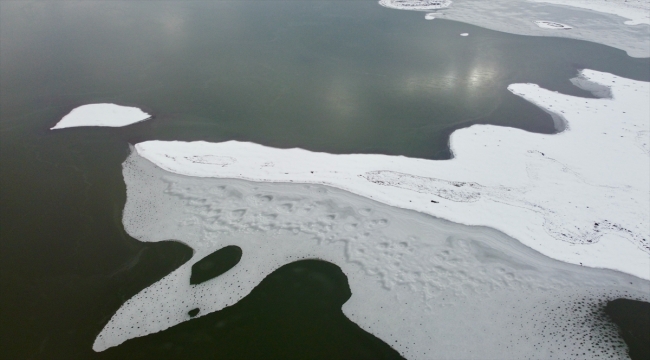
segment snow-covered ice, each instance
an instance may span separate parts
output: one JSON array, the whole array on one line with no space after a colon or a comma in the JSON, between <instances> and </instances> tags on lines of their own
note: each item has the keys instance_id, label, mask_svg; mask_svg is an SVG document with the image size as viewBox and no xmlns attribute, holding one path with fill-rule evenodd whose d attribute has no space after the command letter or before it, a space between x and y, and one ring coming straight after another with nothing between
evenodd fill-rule
<instances>
[{"instance_id":1,"label":"snow-covered ice","mask_svg":"<svg viewBox=\"0 0 650 360\"><path fill-rule=\"evenodd\" d=\"M433 20L435 19L435 15L437 14L434 13L429 13L425 15L425 19L428 20Z\"/></svg>"},{"instance_id":2,"label":"snow-covered ice","mask_svg":"<svg viewBox=\"0 0 650 360\"><path fill-rule=\"evenodd\" d=\"M339 265L348 278L353 295L343 308L345 314L362 328L384 340L407 358L518 358L528 356L571 358L626 357L625 348L608 343L616 335L616 328L594 315L603 301L622 296L650 301L649 217L650 213L650 110L647 105L650 83L626 79L605 73L583 70L574 84L612 98L580 98L552 92L531 84L512 84L508 89L565 121L562 133L547 135L481 124L453 132L450 144L454 159L439 161L380 155L336 155L297 149L279 149L235 141L221 143L153 141L138 143L122 167L128 193L122 221L128 234L141 241L181 240L195 251L190 261L124 303L98 336L92 348L99 352L135 337L161 331L192 318L188 311L199 308L199 317L240 301L266 276L284 264L300 259L319 258ZM229 244L242 248L241 262L225 274L197 285L190 285L191 265Z\"/></svg>"},{"instance_id":3,"label":"snow-covered ice","mask_svg":"<svg viewBox=\"0 0 650 360\"><path fill-rule=\"evenodd\" d=\"M129 107L106 103L90 104L81 106L74 109L60 120L52 129L59 129L72 127L89 126L122 127L149 119L150 115L135 107Z\"/></svg>"},{"instance_id":4,"label":"snow-covered ice","mask_svg":"<svg viewBox=\"0 0 650 360\"><path fill-rule=\"evenodd\" d=\"M634 57L650 57L650 42L646 39L650 38L650 3L646 0L518 0L457 0L442 9L422 9L417 6L420 2L399 1L400 6L392 7L403 10L435 10L435 18L458 21L493 30L522 35L563 37L589 41L621 49ZM535 21L540 19L551 22L571 25L573 31L552 31L535 25ZM380 1L381 5L386 6L384 1Z\"/></svg>"},{"instance_id":5,"label":"snow-covered ice","mask_svg":"<svg viewBox=\"0 0 650 360\"><path fill-rule=\"evenodd\" d=\"M534 2L539 2L581 8L603 13L613 14L630 20L624 22L628 25L637 25L641 24L650 25L650 2L646 0L528 0Z\"/></svg>"},{"instance_id":6,"label":"snow-covered ice","mask_svg":"<svg viewBox=\"0 0 650 360\"><path fill-rule=\"evenodd\" d=\"M379 4L385 7L396 9L419 10L432 10L441 9L449 7L453 2L449 0L379 0Z\"/></svg>"},{"instance_id":7,"label":"snow-covered ice","mask_svg":"<svg viewBox=\"0 0 650 360\"><path fill-rule=\"evenodd\" d=\"M622 296L648 301L650 282L622 273L567 264L550 259L496 230L453 223L424 214L387 205L334 188L313 184L291 184L289 179L307 168L293 168L282 183L274 183L184 176L163 170L133 151L122 167L128 195L122 218L125 230L136 239L143 241L179 240L194 249L193 257L179 268L125 302L96 338L93 349L99 352L134 337L161 331L192 318L191 310L199 308L199 317L232 305L248 294L265 277L284 264L307 258L322 259L338 265L347 276L353 296L343 305L343 312L360 327L380 338L409 359L453 358L474 359L497 358L524 358L533 354L541 358L625 358L625 348L617 346L615 326L594 316L604 300ZM227 246L237 246L243 250L240 262L226 273L196 285L190 284L192 266L204 257ZM197 156L172 150L173 155L213 173L215 169L228 169L248 159L227 155ZM419 193L413 201L437 201L444 206L440 197ZM468 195L455 198L479 204L481 200ZM282 163L260 163L262 167L280 169ZM296 159L308 154L302 151ZM453 189L459 184L446 184Z\"/></svg>"},{"instance_id":8,"label":"snow-covered ice","mask_svg":"<svg viewBox=\"0 0 650 360\"><path fill-rule=\"evenodd\" d=\"M500 230L536 250L554 259L592 267L613 269L650 280L650 156L648 148L650 130L649 83L631 80L605 73L582 70L582 82L593 82L610 88L613 98L592 99L569 96L546 90L532 84L514 84L508 87L511 92L566 120L566 129L559 134L547 135L531 133L519 129L477 124L454 132L449 140L454 159L439 161L380 155L339 155L316 153L301 149L276 149L255 144L232 141L222 143L151 141L140 143L135 146L140 155L168 171L191 176L247 179L258 181L308 183L329 185L391 205L414 210L464 224L488 226Z\"/></svg>"},{"instance_id":9,"label":"snow-covered ice","mask_svg":"<svg viewBox=\"0 0 650 360\"><path fill-rule=\"evenodd\" d=\"M467 33L462 33L459 35L465 37L468 36L470 35Z\"/></svg>"}]
</instances>

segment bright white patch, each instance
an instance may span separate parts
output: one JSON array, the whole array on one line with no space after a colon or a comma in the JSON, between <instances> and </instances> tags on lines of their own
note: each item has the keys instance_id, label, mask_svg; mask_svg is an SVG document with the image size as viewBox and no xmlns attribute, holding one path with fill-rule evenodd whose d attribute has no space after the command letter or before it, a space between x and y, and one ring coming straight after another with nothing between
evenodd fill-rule
<instances>
[{"instance_id":1,"label":"bright white patch","mask_svg":"<svg viewBox=\"0 0 650 360\"><path fill-rule=\"evenodd\" d=\"M530 1L547 3L581 8L603 13L612 14L629 19L625 24L630 25L634 25L645 24L650 25L650 3L646 0L530 0Z\"/></svg>"},{"instance_id":2,"label":"bright white patch","mask_svg":"<svg viewBox=\"0 0 650 360\"><path fill-rule=\"evenodd\" d=\"M425 15L425 19L427 20L431 20L435 19L435 17L436 13L429 13Z\"/></svg>"},{"instance_id":3,"label":"bright white patch","mask_svg":"<svg viewBox=\"0 0 650 360\"><path fill-rule=\"evenodd\" d=\"M444 162L384 155L337 155L310 152L302 149L274 149L255 144L231 141L222 143L149 141L135 145L139 154L164 169L189 176L235 178L259 181L312 183L330 185L391 205L415 210L460 223L493 227L519 240L526 245L554 259L592 267L614 269L650 280L650 235L650 158L647 151L647 135L650 128L650 110L647 105L650 83L621 78L610 74L586 70L581 73L584 80L611 87L612 99L592 99L569 96L542 89L533 84L512 84L509 91L568 121L567 129L560 134L550 135L530 133L519 129L477 124L457 131L451 135L450 146L455 158ZM189 156L227 156L238 160L226 166L216 166L188 160Z\"/></svg>"},{"instance_id":4,"label":"bright white patch","mask_svg":"<svg viewBox=\"0 0 650 360\"><path fill-rule=\"evenodd\" d=\"M538 27L546 29L563 30L573 29L572 28L572 27L568 25L560 23L548 21L537 20L535 23Z\"/></svg>"},{"instance_id":5,"label":"bright white patch","mask_svg":"<svg viewBox=\"0 0 650 360\"><path fill-rule=\"evenodd\" d=\"M52 129L59 129L72 127L89 126L122 127L149 119L150 115L137 108L104 103L105 104L93 104L85 105L75 108L67 115L62 118Z\"/></svg>"},{"instance_id":6,"label":"bright white patch","mask_svg":"<svg viewBox=\"0 0 650 360\"><path fill-rule=\"evenodd\" d=\"M453 2L449 0L379 0L379 4L382 6L395 9L418 10L428 10L443 9L449 7Z\"/></svg>"},{"instance_id":7,"label":"bright white patch","mask_svg":"<svg viewBox=\"0 0 650 360\"><path fill-rule=\"evenodd\" d=\"M190 177L166 172L140 156L134 151L122 166L128 195L123 214L124 229L139 241L178 240L192 247L194 254L191 260L124 303L96 338L93 349L101 351L131 338L157 332L191 319L187 311L198 308L201 316L234 304L248 294L265 277L284 264L307 258L322 259L338 265L347 276L353 296L343 305L344 314L362 328L377 336L409 359L451 358L456 359L485 359L524 358L533 353L540 358L562 358L581 359L625 357L625 348L610 345L617 333L615 325L599 322L590 315L600 301L617 295L649 301L648 282L625 274L571 265L553 260L492 229L460 225L415 212L388 206L341 190L320 185L251 182L239 180ZM476 195L485 188L477 184L420 178L393 173L376 173L366 175L376 181L376 175L399 183L399 187L413 189L412 201L427 202L434 198L475 205L483 201ZM238 245L243 251L240 263L222 275L197 285L190 285L191 267L203 257L227 245ZM208 169L215 166L191 161L187 162ZM186 153L175 158L186 162Z\"/></svg>"},{"instance_id":8,"label":"bright white patch","mask_svg":"<svg viewBox=\"0 0 650 360\"><path fill-rule=\"evenodd\" d=\"M468 33L462 33L459 35L465 37L469 35Z\"/></svg>"}]
</instances>

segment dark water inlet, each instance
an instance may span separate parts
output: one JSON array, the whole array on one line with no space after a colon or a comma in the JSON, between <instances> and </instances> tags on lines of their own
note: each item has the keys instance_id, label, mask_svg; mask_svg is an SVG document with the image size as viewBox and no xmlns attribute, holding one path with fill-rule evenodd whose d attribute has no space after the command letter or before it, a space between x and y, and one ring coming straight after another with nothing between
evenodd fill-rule
<instances>
[{"instance_id":1,"label":"dark water inlet","mask_svg":"<svg viewBox=\"0 0 650 360\"><path fill-rule=\"evenodd\" d=\"M618 326L621 337L624 339L629 349L629 354L632 360L645 360L650 359L650 303L630 299L620 298L608 302L604 309L608 317Z\"/></svg>"},{"instance_id":2,"label":"dark water inlet","mask_svg":"<svg viewBox=\"0 0 650 360\"><path fill-rule=\"evenodd\" d=\"M400 355L384 342L360 328L343 314L340 307L352 296L346 277L336 265L317 260L302 260L281 267L266 278L245 298L236 304L225 309L173 327L163 332L127 341L122 345L99 354L97 358L142 359L146 358L167 359L211 359L216 358L259 359L403 359Z\"/></svg>"}]
</instances>

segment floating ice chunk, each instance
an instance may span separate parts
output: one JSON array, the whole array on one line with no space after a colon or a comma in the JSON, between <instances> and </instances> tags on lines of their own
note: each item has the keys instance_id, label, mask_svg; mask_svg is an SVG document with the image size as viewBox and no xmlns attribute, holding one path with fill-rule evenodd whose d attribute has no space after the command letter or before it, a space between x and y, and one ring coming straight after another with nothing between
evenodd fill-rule
<instances>
[{"instance_id":1,"label":"floating ice chunk","mask_svg":"<svg viewBox=\"0 0 650 360\"><path fill-rule=\"evenodd\" d=\"M465 37L469 35L468 33L462 33L459 35Z\"/></svg>"},{"instance_id":2,"label":"floating ice chunk","mask_svg":"<svg viewBox=\"0 0 650 360\"><path fill-rule=\"evenodd\" d=\"M429 13L425 15L425 19L427 20L431 20L435 19L436 13Z\"/></svg>"},{"instance_id":3,"label":"floating ice chunk","mask_svg":"<svg viewBox=\"0 0 650 360\"><path fill-rule=\"evenodd\" d=\"M534 22L538 27L546 29L564 30L568 30L573 28L572 27L568 25L560 23L548 21L540 20L536 20L538 21L534 21Z\"/></svg>"},{"instance_id":4,"label":"floating ice chunk","mask_svg":"<svg viewBox=\"0 0 650 360\"><path fill-rule=\"evenodd\" d=\"M78 107L74 109L60 120L52 129L59 129L72 127L89 126L122 127L149 119L150 115L137 108L105 103L99 104L91 104Z\"/></svg>"},{"instance_id":5,"label":"floating ice chunk","mask_svg":"<svg viewBox=\"0 0 650 360\"><path fill-rule=\"evenodd\" d=\"M380 0L379 3L382 6L395 9L410 10L431 10L448 8L453 2L449 0Z\"/></svg>"},{"instance_id":6,"label":"floating ice chunk","mask_svg":"<svg viewBox=\"0 0 650 360\"><path fill-rule=\"evenodd\" d=\"M582 70L580 84L594 82L611 89L612 98L593 99L568 96L540 88L533 84L513 84L507 89L557 116L566 123L564 132L549 135L532 133L517 129L485 125L477 125L455 131L450 138L450 146L454 156L452 160L439 161L380 155L338 155L312 152L300 149L276 149L254 144L231 141L222 143L149 141L135 145L139 154L166 170L190 176L236 178L258 181L315 183L334 186L391 205L419 211L460 223L493 227L554 259L587 266L618 270L650 280L650 203L647 196L650 191L650 158L648 152L650 116L647 100L650 95L650 83L632 80L590 70ZM237 161L217 166L191 160L207 156L230 157Z\"/></svg>"}]
</instances>

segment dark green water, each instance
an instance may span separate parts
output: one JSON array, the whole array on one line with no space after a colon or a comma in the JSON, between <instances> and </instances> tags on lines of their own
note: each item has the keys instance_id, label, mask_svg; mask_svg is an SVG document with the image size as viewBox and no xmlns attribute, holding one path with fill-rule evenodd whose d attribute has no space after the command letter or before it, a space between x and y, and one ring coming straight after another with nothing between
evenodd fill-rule
<instances>
[{"instance_id":1,"label":"dark green water","mask_svg":"<svg viewBox=\"0 0 650 360\"><path fill-rule=\"evenodd\" d=\"M126 195L121 170L130 143L153 139L219 141L237 139L279 147L297 147L336 153L384 153L436 159L448 158L447 142L450 131L476 123L492 123L545 133L554 132L552 120L547 114L506 91L508 83L529 82L568 94L591 96L568 82L580 68L590 68L640 80L650 80L650 60L628 58L623 51L581 41L508 35L444 20L424 21L422 13L388 10L371 1L335 2L300 1L184 2L15 2L0 2L0 204L1 358L92 358L91 343L112 314L127 299L189 259L192 250L176 242L144 244L129 237L120 225ZM153 120L123 128L78 128L55 131L47 130L74 107L99 101L138 106L156 115ZM273 354L279 357L321 337L335 351L371 348L390 355L385 344L373 337L355 337L359 328L333 315L331 323L320 318L319 328L300 337L286 337ZM248 343L237 337L226 343L200 344L196 354L234 353ZM257 316L245 324L250 328L233 326L230 331L254 334L274 326L277 317ZM347 286L335 270L309 262L290 266L326 274L339 288ZM291 277L282 286L270 281L264 290L279 297ZM347 335L358 342L340 343L326 334ZM252 298L261 313L277 309ZM308 318L288 318L297 329L307 324ZM247 317L247 304L232 310L236 316ZM124 359L125 349L102 356ZM341 308L338 297L332 303Z\"/></svg>"}]
</instances>

